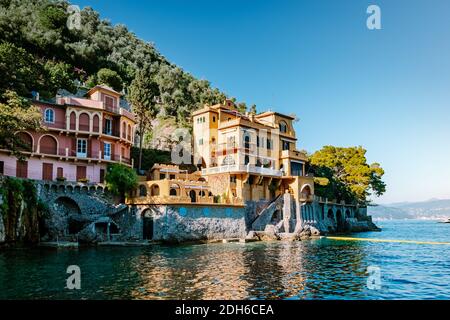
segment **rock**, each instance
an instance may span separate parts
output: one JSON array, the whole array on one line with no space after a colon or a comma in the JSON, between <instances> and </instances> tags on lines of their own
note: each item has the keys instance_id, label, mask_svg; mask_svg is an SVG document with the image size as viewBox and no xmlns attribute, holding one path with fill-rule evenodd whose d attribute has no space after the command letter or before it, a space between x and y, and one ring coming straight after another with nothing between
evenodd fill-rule
<instances>
[{"instance_id":1,"label":"rock","mask_svg":"<svg viewBox=\"0 0 450 320\"><path fill-rule=\"evenodd\" d=\"M245 239L256 240L260 240L260 238L258 234L259 233L257 233L254 231L250 231L245 238Z\"/></svg>"},{"instance_id":2,"label":"rock","mask_svg":"<svg viewBox=\"0 0 450 320\"><path fill-rule=\"evenodd\" d=\"M81 231L78 235L78 241L79 243L90 244L94 244L100 241L102 239L99 239L98 235L95 231L95 224L91 223Z\"/></svg>"},{"instance_id":3,"label":"rock","mask_svg":"<svg viewBox=\"0 0 450 320\"><path fill-rule=\"evenodd\" d=\"M267 225L263 233L261 233L260 237L262 241L266 241L279 240L280 238L276 231L277 231L276 226L272 225Z\"/></svg>"},{"instance_id":4,"label":"rock","mask_svg":"<svg viewBox=\"0 0 450 320\"><path fill-rule=\"evenodd\" d=\"M321 234L320 230L313 226L311 226L310 229L311 236L320 236Z\"/></svg>"}]
</instances>

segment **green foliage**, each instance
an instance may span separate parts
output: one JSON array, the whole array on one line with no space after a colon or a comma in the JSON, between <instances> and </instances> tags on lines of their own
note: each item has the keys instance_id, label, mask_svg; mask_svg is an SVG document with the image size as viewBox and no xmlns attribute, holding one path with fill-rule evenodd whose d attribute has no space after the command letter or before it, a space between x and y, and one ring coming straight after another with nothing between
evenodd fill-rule
<instances>
[{"instance_id":1,"label":"green foliage","mask_svg":"<svg viewBox=\"0 0 450 320\"><path fill-rule=\"evenodd\" d=\"M20 97L14 91L6 91L0 99L0 148L11 150L13 154L19 157L23 157L20 151L27 147L17 134L15 132L30 130L35 131L39 131L41 127L41 114L38 108L30 105L29 101ZM4 103L1 102L3 99Z\"/></svg>"},{"instance_id":2,"label":"green foliage","mask_svg":"<svg viewBox=\"0 0 450 320\"><path fill-rule=\"evenodd\" d=\"M141 169L146 171L150 169L155 163L167 164L171 164L171 156L169 151L165 151L153 149L143 149L142 158L142 165ZM135 165L137 169L137 166L139 155L139 148L133 147L132 146L131 155L134 160Z\"/></svg>"},{"instance_id":3,"label":"green foliage","mask_svg":"<svg viewBox=\"0 0 450 320\"><path fill-rule=\"evenodd\" d=\"M325 146L310 157L311 170L316 177L327 178L328 184L320 183L316 180L315 194L332 199L342 200L364 204L368 203L368 197L372 194L379 196L383 194L386 189L386 185L381 179L384 173L384 171L378 163L368 165L365 155L366 151L363 147L352 147L346 148L330 146Z\"/></svg>"},{"instance_id":4,"label":"green foliage","mask_svg":"<svg viewBox=\"0 0 450 320\"><path fill-rule=\"evenodd\" d=\"M105 180L108 188L114 194L123 197L129 192L137 187L137 176L134 170L127 166L120 164L112 164L108 165L107 172L105 176Z\"/></svg>"},{"instance_id":5,"label":"green foliage","mask_svg":"<svg viewBox=\"0 0 450 320\"><path fill-rule=\"evenodd\" d=\"M6 177L0 181L0 190L4 201L0 208L5 227L6 241L11 242L22 240L26 242L34 243L39 240L39 228L42 223L43 218L48 217L48 208L38 197L34 181L25 179L24 180L10 177ZM21 225L20 229L16 228Z\"/></svg>"},{"instance_id":6,"label":"green foliage","mask_svg":"<svg viewBox=\"0 0 450 320\"><path fill-rule=\"evenodd\" d=\"M87 86L89 87L93 87L98 84L103 84L108 86L119 92L122 91L123 87L123 81L119 74L115 71L111 70L107 68L103 68L98 71L96 75L90 77L87 81Z\"/></svg>"},{"instance_id":7,"label":"green foliage","mask_svg":"<svg viewBox=\"0 0 450 320\"><path fill-rule=\"evenodd\" d=\"M34 69L36 64L43 66L49 61L60 62L79 70L78 74L73 75L72 80L84 80L89 77L88 85L97 84L96 81L104 82L120 92L122 85L127 88L136 77L137 73L147 65L151 65L154 73L153 80L156 84L160 93L159 98L158 111L164 116L175 117L180 126L190 126L190 113L206 104L214 104L222 102L226 99L226 94L212 87L208 81L198 79L168 61L156 50L152 44L139 39L123 25L112 25L109 21L100 19L99 14L90 7L86 7L81 10L81 30L69 30L66 23L68 16L67 10L68 2L61 0L35 0L31 1L13 0L2 0L0 4L0 31L2 41L12 43L30 55L23 58L23 51L18 55L19 61L24 59L30 62L27 67ZM5 79L6 84L14 83L8 88L16 91L22 96L29 96L31 90L42 92L41 96L53 94L56 80L50 82L46 80L45 72L22 69L28 64L11 62L11 70L17 74L17 80L12 81L14 75L3 77L0 82ZM60 85L73 92L65 76L68 69L64 68L64 72L60 73ZM34 84L36 74L41 76L38 82L42 84L52 83L51 92L44 92L45 86ZM245 105L240 105L242 110Z\"/></svg>"}]
</instances>

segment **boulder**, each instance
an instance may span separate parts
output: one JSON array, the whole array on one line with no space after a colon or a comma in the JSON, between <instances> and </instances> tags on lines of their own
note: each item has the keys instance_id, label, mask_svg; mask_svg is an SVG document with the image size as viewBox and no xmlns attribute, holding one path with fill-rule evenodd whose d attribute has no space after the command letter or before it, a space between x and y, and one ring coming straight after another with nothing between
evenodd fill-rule
<instances>
[{"instance_id":1,"label":"boulder","mask_svg":"<svg viewBox=\"0 0 450 320\"><path fill-rule=\"evenodd\" d=\"M260 235L260 237L262 241L266 241L279 240L280 238L278 234L277 235L277 230L276 226L272 225L266 225L264 232L263 231Z\"/></svg>"},{"instance_id":2,"label":"boulder","mask_svg":"<svg viewBox=\"0 0 450 320\"><path fill-rule=\"evenodd\" d=\"M91 223L79 232L78 237L78 241L79 243L88 244L94 244L100 241L101 240L98 235L95 231L95 224Z\"/></svg>"},{"instance_id":3,"label":"boulder","mask_svg":"<svg viewBox=\"0 0 450 320\"><path fill-rule=\"evenodd\" d=\"M260 240L260 238L257 232L253 231L250 231L245 238L245 239L256 240Z\"/></svg>"}]
</instances>

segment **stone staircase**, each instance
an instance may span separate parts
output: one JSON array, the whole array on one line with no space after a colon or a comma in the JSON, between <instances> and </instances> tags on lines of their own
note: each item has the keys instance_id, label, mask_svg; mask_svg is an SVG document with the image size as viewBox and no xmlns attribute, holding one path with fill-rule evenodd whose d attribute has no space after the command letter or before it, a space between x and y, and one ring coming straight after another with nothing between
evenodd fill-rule
<instances>
[{"instance_id":1,"label":"stone staircase","mask_svg":"<svg viewBox=\"0 0 450 320\"><path fill-rule=\"evenodd\" d=\"M279 196L273 200L268 206L261 211L253 221L251 224L251 229L257 231L264 231L266 225L271 224L272 217L276 210L282 210L283 204L283 196Z\"/></svg>"}]
</instances>

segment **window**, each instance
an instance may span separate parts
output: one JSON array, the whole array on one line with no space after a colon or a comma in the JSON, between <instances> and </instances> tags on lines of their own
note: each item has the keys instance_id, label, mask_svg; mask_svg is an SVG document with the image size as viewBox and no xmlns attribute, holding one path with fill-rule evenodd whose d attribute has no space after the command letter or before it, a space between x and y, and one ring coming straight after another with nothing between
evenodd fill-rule
<instances>
[{"instance_id":1,"label":"window","mask_svg":"<svg viewBox=\"0 0 450 320\"><path fill-rule=\"evenodd\" d=\"M0 175L4 175L4 161L0 161Z\"/></svg>"},{"instance_id":2,"label":"window","mask_svg":"<svg viewBox=\"0 0 450 320\"><path fill-rule=\"evenodd\" d=\"M171 180L173 180L177 177L175 175L171 174L170 177Z\"/></svg>"},{"instance_id":3,"label":"window","mask_svg":"<svg viewBox=\"0 0 450 320\"><path fill-rule=\"evenodd\" d=\"M114 109L115 105L115 99L113 97L109 96L104 95L104 100L106 108L111 110Z\"/></svg>"},{"instance_id":4,"label":"window","mask_svg":"<svg viewBox=\"0 0 450 320\"><path fill-rule=\"evenodd\" d=\"M87 140L85 139L77 139L77 157L87 157Z\"/></svg>"},{"instance_id":5,"label":"window","mask_svg":"<svg viewBox=\"0 0 450 320\"><path fill-rule=\"evenodd\" d=\"M250 160L248 155L246 155L244 159L244 163L245 165L249 164Z\"/></svg>"},{"instance_id":6,"label":"window","mask_svg":"<svg viewBox=\"0 0 450 320\"><path fill-rule=\"evenodd\" d=\"M272 139L267 139L267 149L270 150L272 149Z\"/></svg>"},{"instance_id":7,"label":"window","mask_svg":"<svg viewBox=\"0 0 450 320\"><path fill-rule=\"evenodd\" d=\"M283 139L282 144L282 150L290 150L290 143L288 141L284 141Z\"/></svg>"},{"instance_id":8,"label":"window","mask_svg":"<svg viewBox=\"0 0 450 320\"><path fill-rule=\"evenodd\" d=\"M54 110L52 109L46 109L45 112L45 122L50 123L54 123Z\"/></svg>"},{"instance_id":9,"label":"window","mask_svg":"<svg viewBox=\"0 0 450 320\"><path fill-rule=\"evenodd\" d=\"M199 140L199 145L203 145L203 138L202 138L200 139Z\"/></svg>"},{"instance_id":10,"label":"window","mask_svg":"<svg viewBox=\"0 0 450 320\"><path fill-rule=\"evenodd\" d=\"M287 131L287 125L283 120L281 123L280 121L279 128L281 133L286 133Z\"/></svg>"},{"instance_id":11,"label":"window","mask_svg":"<svg viewBox=\"0 0 450 320\"><path fill-rule=\"evenodd\" d=\"M303 164L301 163L291 161L291 176L303 176Z\"/></svg>"},{"instance_id":12,"label":"window","mask_svg":"<svg viewBox=\"0 0 450 320\"><path fill-rule=\"evenodd\" d=\"M216 119L214 115L213 118L213 122L216 122Z\"/></svg>"},{"instance_id":13,"label":"window","mask_svg":"<svg viewBox=\"0 0 450 320\"><path fill-rule=\"evenodd\" d=\"M104 159L109 160L111 160L111 143L104 143Z\"/></svg>"},{"instance_id":14,"label":"window","mask_svg":"<svg viewBox=\"0 0 450 320\"><path fill-rule=\"evenodd\" d=\"M26 161L19 161L19 159L16 163L16 177L19 178L27 178L28 176L28 162Z\"/></svg>"},{"instance_id":15,"label":"window","mask_svg":"<svg viewBox=\"0 0 450 320\"><path fill-rule=\"evenodd\" d=\"M112 135L112 123L111 119L105 119L105 126L104 133L110 135Z\"/></svg>"},{"instance_id":16,"label":"window","mask_svg":"<svg viewBox=\"0 0 450 320\"><path fill-rule=\"evenodd\" d=\"M249 135L245 135L244 140L244 148L249 149L250 147L250 137Z\"/></svg>"},{"instance_id":17,"label":"window","mask_svg":"<svg viewBox=\"0 0 450 320\"><path fill-rule=\"evenodd\" d=\"M160 179L162 180L166 178L166 175L162 173L160 173Z\"/></svg>"}]
</instances>

